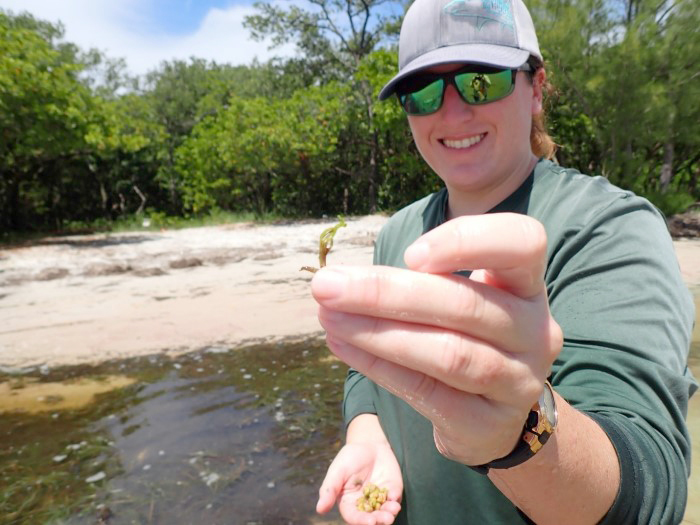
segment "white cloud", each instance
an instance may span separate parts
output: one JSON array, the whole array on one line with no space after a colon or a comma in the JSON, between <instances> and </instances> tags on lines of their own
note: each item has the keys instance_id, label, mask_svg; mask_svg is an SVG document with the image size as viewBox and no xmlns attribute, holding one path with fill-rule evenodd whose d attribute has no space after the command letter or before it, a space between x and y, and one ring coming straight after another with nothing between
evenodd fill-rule
<instances>
[{"instance_id":1,"label":"white cloud","mask_svg":"<svg viewBox=\"0 0 700 525\"><path fill-rule=\"evenodd\" d=\"M255 58L264 61L274 56L291 56L293 51L292 45L269 50L267 43L250 41L248 30L241 25L245 16L253 13L253 8L248 6L232 6L225 9L211 8L195 32L183 35L170 35L153 29L153 25L146 16L150 8L148 0L66 0L58 2L51 0L0 0L0 8L15 12L28 11L37 18L54 22L61 21L65 28L65 40L75 43L83 49L97 48L111 58L124 58L132 74L143 74L157 67L163 60L198 58L236 65L249 63Z\"/></svg>"}]
</instances>

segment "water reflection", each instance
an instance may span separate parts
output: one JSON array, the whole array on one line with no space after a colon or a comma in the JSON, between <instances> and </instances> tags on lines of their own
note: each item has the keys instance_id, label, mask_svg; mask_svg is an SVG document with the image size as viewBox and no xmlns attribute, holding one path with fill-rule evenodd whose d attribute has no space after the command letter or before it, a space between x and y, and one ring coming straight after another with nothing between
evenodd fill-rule
<instances>
[{"instance_id":1,"label":"water reflection","mask_svg":"<svg viewBox=\"0 0 700 525\"><path fill-rule=\"evenodd\" d=\"M8 447L0 453L0 517L0 523L24 524L43 523L87 524L102 523L178 523L305 524L325 522L313 514L317 491L326 468L340 445L340 401L345 368L332 358L319 340L256 346L227 352L215 348L172 360L165 358L136 359L99 366L64 369L35 377L35 382L58 383L73 376L121 375L136 380L131 386L98 395L98 402L84 408L31 414L7 413L0 415L0 424ZM337 514L324 521L335 524Z\"/></svg>"}]
</instances>

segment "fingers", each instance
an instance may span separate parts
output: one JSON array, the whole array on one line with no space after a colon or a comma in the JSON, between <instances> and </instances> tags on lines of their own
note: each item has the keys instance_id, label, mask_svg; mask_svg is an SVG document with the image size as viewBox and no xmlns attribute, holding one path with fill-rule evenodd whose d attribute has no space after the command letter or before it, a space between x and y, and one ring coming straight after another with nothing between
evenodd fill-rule
<instances>
[{"instance_id":1,"label":"fingers","mask_svg":"<svg viewBox=\"0 0 700 525\"><path fill-rule=\"evenodd\" d=\"M457 276L436 275L380 266L364 267L337 266L324 268L316 273L312 281L312 293L318 302L329 309L430 326L436 326L469 334L473 337L507 349L512 352L525 352L531 349L531 341L547 330L548 315L548 307L545 294L533 300L522 300L505 291Z\"/></svg>"},{"instance_id":2,"label":"fingers","mask_svg":"<svg viewBox=\"0 0 700 525\"><path fill-rule=\"evenodd\" d=\"M348 459L347 448L343 448L334 459L331 463L319 490L319 498L316 508L317 512L322 514L331 510L345 487L347 482L354 475L355 465ZM351 481L360 488L362 484L362 478L358 477L357 481Z\"/></svg>"},{"instance_id":3,"label":"fingers","mask_svg":"<svg viewBox=\"0 0 700 525\"><path fill-rule=\"evenodd\" d=\"M388 501L383 504L380 509L372 512L361 511L357 509L356 501L360 494L348 494L343 496L339 504L339 509L346 523L353 525L391 525L395 520L396 516L400 510L401 506L397 501Z\"/></svg>"},{"instance_id":4,"label":"fingers","mask_svg":"<svg viewBox=\"0 0 700 525\"><path fill-rule=\"evenodd\" d=\"M500 213L477 216L460 217L447 222L425 234L406 250L405 261L411 270L432 273L450 273L460 270L485 270L486 280L490 285L505 289L521 298L529 298L542 293L547 243L544 227L536 220L521 214Z\"/></svg>"},{"instance_id":5,"label":"fingers","mask_svg":"<svg viewBox=\"0 0 700 525\"><path fill-rule=\"evenodd\" d=\"M344 313L319 307L319 320L337 346L342 342L365 351L375 357L427 375L448 386L458 390L486 396L493 400L517 404L526 403L541 387L541 379L546 371L541 359L532 358L530 354L513 355L462 333L429 326ZM409 393L416 388L415 383L403 386ZM373 362L364 362L358 365L365 367L374 366Z\"/></svg>"},{"instance_id":6,"label":"fingers","mask_svg":"<svg viewBox=\"0 0 700 525\"><path fill-rule=\"evenodd\" d=\"M327 475L319 490L319 498L316 505L316 511L320 514L324 514L330 511L333 507L340 493L334 485L333 481L329 480Z\"/></svg>"},{"instance_id":7,"label":"fingers","mask_svg":"<svg viewBox=\"0 0 700 525\"><path fill-rule=\"evenodd\" d=\"M463 418L464 414L468 414L476 420L484 422L493 419L493 404L483 396L466 393L450 387L422 372L405 367L377 357L371 353L349 344L329 337L327 341L329 349L339 358L393 394L403 399L424 416L439 425L441 421L456 421ZM520 403L518 399L508 399L509 403L515 404L512 409L513 413L520 414L527 403ZM504 418L509 416L504 413Z\"/></svg>"},{"instance_id":8,"label":"fingers","mask_svg":"<svg viewBox=\"0 0 700 525\"><path fill-rule=\"evenodd\" d=\"M442 455L469 465L478 464L506 454L513 448L515 436L510 434L521 432L524 419L542 387L541 383L533 382L532 392L524 396L510 395L502 403L480 395L472 394L450 387L428 375L379 358L369 352L329 337L327 341L329 349L339 358L387 390L405 401L433 424L437 436L442 438L435 443ZM484 437L498 435L498 440Z\"/></svg>"},{"instance_id":9,"label":"fingers","mask_svg":"<svg viewBox=\"0 0 700 525\"><path fill-rule=\"evenodd\" d=\"M390 480L391 476L377 465L382 464L382 458L378 456L378 451L373 445L345 445L338 454L330 465L319 491L319 497L316 507L318 513L323 514L331 510L336 502L343 517L347 523L358 525L388 525L392 524L401 507L399 500L402 492L398 465L395 466L397 479ZM390 487L389 494L389 500L385 502L379 510L370 513L357 510L357 500L361 495L362 486L370 479L374 479L375 475L382 479L377 483L386 484ZM364 465L368 460L371 465ZM388 448L389 453L393 455Z\"/></svg>"}]
</instances>

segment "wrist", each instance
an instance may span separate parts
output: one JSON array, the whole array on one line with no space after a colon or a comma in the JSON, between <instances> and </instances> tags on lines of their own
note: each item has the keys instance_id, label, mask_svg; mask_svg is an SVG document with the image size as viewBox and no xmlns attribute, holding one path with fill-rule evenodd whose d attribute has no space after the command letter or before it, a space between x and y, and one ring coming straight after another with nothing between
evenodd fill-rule
<instances>
[{"instance_id":1,"label":"wrist","mask_svg":"<svg viewBox=\"0 0 700 525\"><path fill-rule=\"evenodd\" d=\"M507 469L521 464L533 457L543 448L555 431L558 423L558 415L554 393L550 383L546 381L542 393L537 402L531 409L523 426L523 430L513 450L505 456L491 461L483 465L470 467L481 474L487 474L490 469Z\"/></svg>"},{"instance_id":2,"label":"wrist","mask_svg":"<svg viewBox=\"0 0 700 525\"><path fill-rule=\"evenodd\" d=\"M377 414L364 413L358 415L351 420L347 427L346 436L346 443L350 444L365 443L384 444L388 444L388 441L379 422Z\"/></svg>"}]
</instances>

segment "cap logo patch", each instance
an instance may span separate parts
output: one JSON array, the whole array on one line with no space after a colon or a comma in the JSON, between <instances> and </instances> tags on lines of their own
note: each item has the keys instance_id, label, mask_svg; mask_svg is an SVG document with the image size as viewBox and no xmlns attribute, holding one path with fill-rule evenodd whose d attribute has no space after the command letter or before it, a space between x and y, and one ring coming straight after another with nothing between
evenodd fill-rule
<instances>
[{"instance_id":1,"label":"cap logo patch","mask_svg":"<svg viewBox=\"0 0 700 525\"><path fill-rule=\"evenodd\" d=\"M511 3L506 0L452 0L442 8L448 14L456 18L468 19L477 30L481 30L487 24L495 23L500 25L502 28L514 31L514 18L512 10Z\"/></svg>"}]
</instances>

